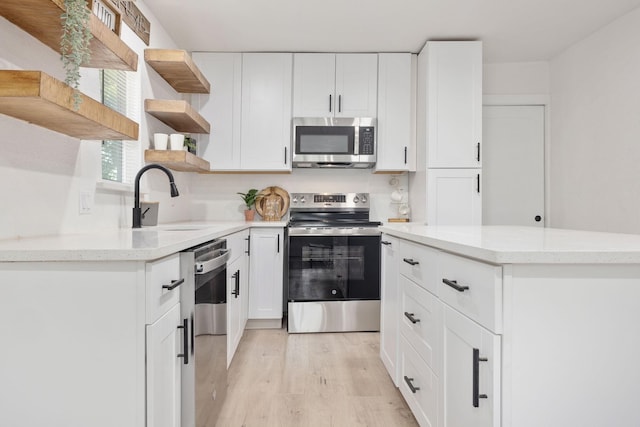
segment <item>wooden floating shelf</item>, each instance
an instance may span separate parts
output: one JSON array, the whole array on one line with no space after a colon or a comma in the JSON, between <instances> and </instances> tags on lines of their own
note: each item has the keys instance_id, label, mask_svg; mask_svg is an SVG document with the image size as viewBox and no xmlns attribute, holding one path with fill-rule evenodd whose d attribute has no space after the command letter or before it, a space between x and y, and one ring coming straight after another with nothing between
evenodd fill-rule
<instances>
[{"instance_id":1,"label":"wooden floating shelf","mask_svg":"<svg viewBox=\"0 0 640 427\"><path fill-rule=\"evenodd\" d=\"M190 172L200 172L209 171L211 163L186 151L182 150L145 150L145 163L159 163L175 171Z\"/></svg>"},{"instance_id":2,"label":"wooden floating shelf","mask_svg":"<svg viewBox=\"0 0 640 427\"><path fill-rule=\"evenodd\" d=\"M62 82L40 71L0 70L0 113L38 125L57 132L81 139L94 140L138 140L139 125L133 121L85 95L81 94L82 101L77 112L74 108L74 89Z\"/></svg>"},{"instance_id":3,"label":"wooden floating shelf","mask_svg":"<svg viewBox=\"0 0 640 427\"><path fill-rule=\"evenodd\" d=\"M210 93L210 84L193 61L191 57L186 51L182 50L152 49L145 49L144 57L146 62L172 86L177 92L184 93L202 93L206 94Z\"/></svg>"},{"instance_id":4,"label":"wooden floating shelf","mask_svg":"<svg viewBox=\"0 0 640 427\"><path fill-rule=\"evenodd\" d=\"M0 15L24 30L57 52L61 51L60 42L62 31L61 14L65 11L64 0L0 0ZM125 44L118 36L99 20L92 12L90 18L90 31L93 36L90 43L91 57L89 63L82 65L86 67L137 71L138 55Z\"/></svg>"},{"instance_id":5,"label":"wooden floating shelf","mask_svg":"<svg viewBox=\"0 0 640 427\"><path fill-rule=\"evenodd\" d=\"M165 100L145 99L145 111L155 117L175 130L179 132L208 134L210 131L210 124L185 101L179 100Z\"/></svg>"}]
</instances>

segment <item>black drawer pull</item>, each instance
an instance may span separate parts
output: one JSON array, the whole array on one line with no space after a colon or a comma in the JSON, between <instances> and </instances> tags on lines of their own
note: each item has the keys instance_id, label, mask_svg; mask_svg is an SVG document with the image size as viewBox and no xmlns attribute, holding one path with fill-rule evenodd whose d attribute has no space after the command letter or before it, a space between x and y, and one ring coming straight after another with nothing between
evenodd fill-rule
<instances>
[{"instance_id":1,"label":"black drawer pull","mask_svg":"<svg viewBox=\"0 0 640 427\"><path fill-rule=\"evenodd\" d=\"M381 244L386 245L391 245L391 242L387 241L381 241Z\"/></svg>"},{"instance_id":2,"label":"black drawer pull","mask_svg":"<svg viewBox=\"0 0 640 427\"><path fill-rule=\"evenodd\" d=\"M464 286L458 285L456 280L452 280L444 279L443 277L442 282L459 292L463 292L469 289L469 286Z\"/></svg>"},{"instance_id":3,"label":"black drawer pull","mask_svg":"<svg viewBox=\"0 0 640 427\"><path fill-rule=\"evenodd\" d=\"M420 322L420 319L416 319L414 316L414 313L412 313L404 312L404 316L408 318L413 324Z\"/></svg>"},{"instance_id":4,"label":"black drawer pull","mask_svg":"<svg viewBox=\"0 0 640 427\"><path fill-rule=\"evenodd\" d=\"M412 383L413 380L414 382L414 378L410 378L406 376L404 376L404 379L406 383L412 392L412 393L416 394L415 393L420 390L420 387L415 387Z\"/></svg>"},{"instance_id":5,"label":"black drawer pull","mask_svg":"<svg viewBox=\"0 0 640 427\"><path fill-rule=\"evenodd\" d=\"M413 266L418 265L419 263L419 262L412 259L404 258L403 259L404 262L409 264Z\"/></svg>"},{"instance_id":6,"label":"black drawer pull","mask_svg":"<svg viewBox=\"0 0 640 427\"><path fill-rule=\"evenodd\" d=\"M185 279L184 278L177 280L173 280L171 281L171 285L163 285L162 288L170 291L174 289L184 283Z\"/></svg>"},{"instance_id":7,"label":"black drawer pull","mask_svg":"<svg viewBox=\"0 0 640 427\"><path fill-rule=\"evenodd\" d=\"M481 358L479 354L479 349L473 348L472 383L472 403L473 407L479 407L479 399L485 399L489 397L485 394L479 394L479 362L485 362L489 360L486 358Z\"/></svg>"}]
</instances>

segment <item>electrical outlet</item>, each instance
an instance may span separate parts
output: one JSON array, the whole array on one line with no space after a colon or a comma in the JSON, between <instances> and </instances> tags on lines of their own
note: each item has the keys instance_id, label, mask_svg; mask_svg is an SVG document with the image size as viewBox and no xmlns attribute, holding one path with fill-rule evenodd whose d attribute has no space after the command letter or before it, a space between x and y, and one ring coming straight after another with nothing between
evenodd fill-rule
<instances>
[{"instance_id":1,"label":"electrical outlet","mask_svg":"<svg viewBox=\"0 0 640 427\"><path fill-rule=\"evenodd\" d=\"M88 190L84 190L79 192L79 214L91 214L93 206L93 193Z\"/></svg>"}]
</instances>

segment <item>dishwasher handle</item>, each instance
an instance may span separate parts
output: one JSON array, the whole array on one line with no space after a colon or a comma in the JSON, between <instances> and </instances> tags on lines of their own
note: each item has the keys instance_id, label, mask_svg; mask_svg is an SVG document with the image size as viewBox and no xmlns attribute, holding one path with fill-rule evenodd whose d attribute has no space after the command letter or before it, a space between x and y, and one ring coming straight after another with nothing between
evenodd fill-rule
<instances>
[{"instance_id":1,"label":"dishwasher handle","mask_svg":"<svg viewBox=\"0 0 640 427\"><path fill-rule=\"evenodd\" d=\"M213 252L213 257L209 258L208 256L205 256L196 260L195 265L195 274L200 275L208 273L220 267L225 265L230 256L230 249L219 249L214 251Z\"/></svg>"}]
</instances>

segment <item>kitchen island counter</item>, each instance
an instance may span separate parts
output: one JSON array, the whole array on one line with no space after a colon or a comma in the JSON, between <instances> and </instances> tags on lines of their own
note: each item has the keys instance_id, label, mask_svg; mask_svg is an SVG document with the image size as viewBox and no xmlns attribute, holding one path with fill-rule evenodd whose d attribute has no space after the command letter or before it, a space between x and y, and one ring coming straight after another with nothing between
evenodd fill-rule
<instances>
[{"instance_id":1,"label":"kitchen island counter","mask_svg":"<svg viewBox=\"0 0 640 427\"><path fill-rule=\"evenodd\" d=\"M633 264L640 263L640 235L596 232L561 229L514 226L428 226L416 223L385 224L380 228L384 233L450 252L496 264Z\"/></svg>"}]
</instances>

